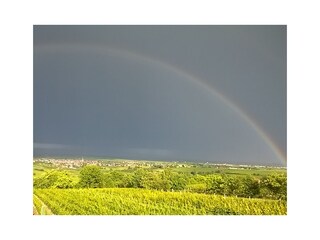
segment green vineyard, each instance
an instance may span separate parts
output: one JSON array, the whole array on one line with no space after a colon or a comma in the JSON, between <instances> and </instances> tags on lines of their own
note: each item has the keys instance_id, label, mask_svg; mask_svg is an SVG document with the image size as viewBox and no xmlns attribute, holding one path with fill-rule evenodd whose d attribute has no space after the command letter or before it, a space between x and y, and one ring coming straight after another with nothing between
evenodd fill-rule
<instances>
[{"instance_id":1,"label":"green vineyard","mask_svg":"<svg viewBox=\"0 0 320 240\"><path fill-rule=\"evenodd\" d=\"M152 190L140 189L108 188L98 189L34 189L34 205L39 209L48 208L56 215L287 215L287 202L279 200L253 199L232 197L226 197L218 195L211 195L183 192L167 192Z\"/></svg>"}]
</instances>

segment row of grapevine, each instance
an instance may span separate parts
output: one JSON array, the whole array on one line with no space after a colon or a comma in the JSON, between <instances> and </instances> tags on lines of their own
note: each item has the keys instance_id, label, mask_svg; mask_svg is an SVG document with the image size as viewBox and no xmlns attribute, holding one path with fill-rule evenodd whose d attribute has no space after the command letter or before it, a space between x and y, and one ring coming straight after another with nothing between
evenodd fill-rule
<instances>
[{"instance_id":1,"label":"row of grapevine","mask_svg":"<svg viewBox=\"0 0 320 240\"><path fill-rule=\"evenodd\" d=\"M285 215L287 211L287 205L286 201L275 200L253 199L230 197L225 197L218 195L208 195L184 192L165 192L152 190L138 189L128 189L107 188L103 189L35 189L33 193L38 197L51 209L54 214L63 215Z\"/></svg>"},{"instance_id":2,"label":"row of grapevine","mask_svg":"<svg viewBox=\"0 0 320 240\"><path fill-rule=\"evenodd\" d=\"M52 215L52 213L50 209L35 195L34 194L33 199L34 213L37 215Z\"/></svg>"},{"instance_id":3,"label":"row of grapevine","mask_svg":"<svg viewBox=\"0 0 320 240\"><path fill-rule=\"evenodd\" d=\"M33 200L33 205L36 211L35 211L38 215L41 211L42 205L43 205L39 198L38 197L34 195Z\"/></svg>"}]
</instances>

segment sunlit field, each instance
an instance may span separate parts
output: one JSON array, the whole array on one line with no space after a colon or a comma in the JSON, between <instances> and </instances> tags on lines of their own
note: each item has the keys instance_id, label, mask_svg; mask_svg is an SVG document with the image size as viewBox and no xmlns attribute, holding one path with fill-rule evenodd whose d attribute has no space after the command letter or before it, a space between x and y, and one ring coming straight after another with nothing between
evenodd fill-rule
<instances>
[{"instance_id":1,"label":"sunlit field","mask_svg":"<svg viewBox=\"0 0 320 240\"><path fill-rule=\"evenodd\" d=\"M34 161L34 198L33 211L34 215L173 215L285 215L287 211L287 185L286 169L277 167L222 165L191 163L157 162L126 160L89 160L83 161L66 159L38 160Z\"/></svg>"},{"instance_id":2,"label":"sunlit field","mask_svg":"<svg viewBox=\"0 0 320 240\"><path fill-rule=\"evenodd\" d=\"M62 215L285 215L287 211L287 205L285 201L275 200L251 199L231 197L225 197L217 195L208 195L193 193L181 192L164 192L152 190L138 189L40 189L34 191L36 201L38 196L45 206L49 208L53 214ZM42 205L37 205L37 210L41 212Z\"/></svg>"}]
</instances>

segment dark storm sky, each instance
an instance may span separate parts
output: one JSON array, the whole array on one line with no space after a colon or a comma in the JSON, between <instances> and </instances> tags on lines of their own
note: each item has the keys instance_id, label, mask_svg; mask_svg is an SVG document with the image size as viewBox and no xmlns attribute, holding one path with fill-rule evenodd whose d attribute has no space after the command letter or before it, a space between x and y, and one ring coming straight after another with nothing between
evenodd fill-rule
<instances>
[{"instance_id":1,"label":"dark storm sky","mask_svg":"<svg viewBox=\"0 0 320 240\"><path fill-rule=\"evenodd\" d=\"M34 155L107 156L113 156L137 159L180 160L227 163L248 163L272 165L285 164L275 153L275 147L286 156L286 26L34 26ZM274 148L242 117L216 95L212 89L220 93L249 118L272 143ZM187 78L188 74L194 76L193 79Z\"/></svg>"}]
</instances>

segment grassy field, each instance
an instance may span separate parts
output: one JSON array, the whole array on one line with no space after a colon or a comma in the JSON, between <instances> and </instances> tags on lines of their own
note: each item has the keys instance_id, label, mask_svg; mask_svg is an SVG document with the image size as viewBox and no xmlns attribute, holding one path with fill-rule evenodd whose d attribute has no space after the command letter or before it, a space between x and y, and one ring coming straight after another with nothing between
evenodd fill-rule
<instances>
[{"instance_id":1,"label":"grassy field","mask_svg":"<svg viewBox=\"0 0 320 240\"><path fill-rule=\"evenodd\" d=\"M236 168L234 169L226 167L213 167L209 166L211 167L200 167L180 168L173 168L170 170L177 172L186 173L207 174L216 174L237 175L245 176L249 175L262 176L266 176L275 173L286 173L285 169L266 168L250 169L246 169Z\"/></svg>"},{"instance_id":2,"label":"grassy field","mask_svg":"<svg viewBox=\"0 0 320 240\"><path fill-rule=\"evenodd\" d=\"M252 199L232 197L227 197L184 192L166 192L142 189L107 188L103 189L34 189L34 204L39 212L48 210L57 215L286 215L287 211L287 204L285 201L258 199Z\"/></svg>"}]
</instances>

